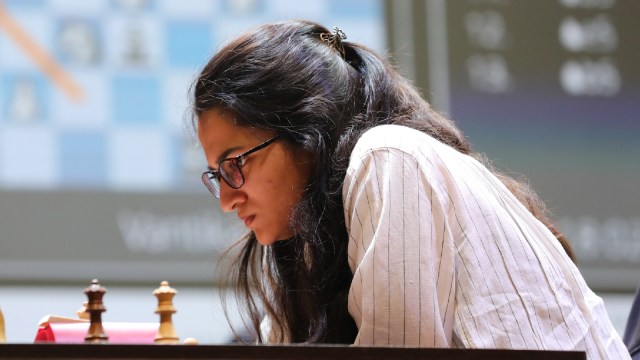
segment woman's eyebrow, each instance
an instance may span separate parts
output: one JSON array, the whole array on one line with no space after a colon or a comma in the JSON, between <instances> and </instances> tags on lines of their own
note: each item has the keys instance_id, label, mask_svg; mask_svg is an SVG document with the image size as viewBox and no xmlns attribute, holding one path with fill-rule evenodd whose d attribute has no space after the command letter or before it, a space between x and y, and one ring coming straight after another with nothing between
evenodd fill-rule
<instances>
[{"instance_id":1,"label":"woman's eyebrow","mask_svg":"<svg viewBox=\"0 0 640 360\"><path fill-rule=\"evenodd\" d=\"M228 157L229 154L241 148L241 146L237 146L235 147L229 148L222 153L217 159L217 163L219 164Z\"/></svg>"}]
</instances>

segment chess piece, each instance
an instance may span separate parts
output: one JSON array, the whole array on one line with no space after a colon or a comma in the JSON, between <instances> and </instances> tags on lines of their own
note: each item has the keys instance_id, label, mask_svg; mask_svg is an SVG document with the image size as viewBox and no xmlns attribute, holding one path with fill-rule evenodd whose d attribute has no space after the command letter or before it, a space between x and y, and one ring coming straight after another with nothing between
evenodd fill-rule
<instances>
[{"instance_id":1,"label":"chess piece","mask_svg":"<svg viewBox=\"0 0 640 360\"><path fill-rule=\"evenodd\" d=\"M77 315L79 319L84 320L90 320L90 316L88 312L87 311L88 302L84 302L81 308L76 311L76 315Z\"/></svg>"},{"instance_id":2,"label":"chess piece","mask_svg":"<svg viewBox=\"0 0 640 360\"><path fill-rule=\"evenodd\" d=\"M187 338L183 341L183 345L199 345L199 343L197 339L193 338Z\"/></svg>"},{"instance_id":3,"label":"chess piece","mask_svg":"<svg viewBox=\"0 0 640 360\"><path fill-rule=\"evenodd\" d=\"M62 55L72 63L83 65L87 65L96 64L100 55L99 47L96 30L88 23L84 21L73 19L64 21L57 36L57 48Z\"/></svg>"},{"instance_id":4,"label":"chess piece","mask_svg":"<svg viewBox=\"0 0 640 360\"><path fill-rule=\"evenodd\" d=\"M13 119L18 123L26 124L34 122L41 112L39 95L35 81L29 78L21 77L16 80L10 94L11 98L10 103L10 113Z\"/></svg>"},{"instance_id":5,"label":"chess piece","mask_svg":"<svg viewBox=\"0 0 640 360\"><path fill-rule=\"evenodd\" d=\"M146 49L147 43L145 40L145 35L146 35L142 29L138 27L131 26L127 29L126 40L126 45L127 47L124 51L123 56L124 64L128 66L139 67L144 67L148 65L149 59L148 49Z\"/></svg>"},{"instance_id":6,"label":"chess piece","mask_svg":"<svg viewBox=\"0 0 640 360\"><path fill-rule=\"evenodd\" d=\"M155 289L153 293L158 298L158 306L155 311L155 313L160 315L160 324L154 342L158 344L179 344L179 339L176 334L172 320L172 316L176 311L172 301L173 298L177 292L176 290L170 287L168 281L162 281L159 288Z\"/></svg>"},{"instance_id":7,"label":"chess piece","mask_svg":"<svg viewBox=\"0 0 640 360\"><path fill-rule=\"evenodd\" d=\"M6 342L5 329L5 325L4 318L1 308L0 310L0 343L2 343Z\"/></svg>"},{"instance_id":8,"label":"chess piece","mask_svg":"<svg viewBox=\"0 0 640 360\"><path fill-rule=\"evenodd\" d=\"M91 343L95 344L108 343L108 337L103 328L101 316L106 309L103 304L102 298L106 292L106 289L100 285L97 279L94 279L89 287L84 290L84 292L88 298L88 302L86 310L89 314L90 320L90 325L87 333L85 337L85 343Z\"/></svg>"}]
</instances>

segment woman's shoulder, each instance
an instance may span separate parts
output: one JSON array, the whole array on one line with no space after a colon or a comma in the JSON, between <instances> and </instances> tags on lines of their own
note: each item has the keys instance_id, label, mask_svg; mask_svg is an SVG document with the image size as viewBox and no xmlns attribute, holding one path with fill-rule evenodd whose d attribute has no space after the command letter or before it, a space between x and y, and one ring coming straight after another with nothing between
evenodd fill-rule
<instances>
[{"instance_id":1,"label":"woman's shoulder","mask_svg":"<svg viewBox=\"0 0 640 360\"><path fill-rule=\"evenodd\" d=\"M446 146L426 133L406 126L389 124L376 126L364 132L358 140L352 152L352 157L358 155L359 157L367 153L377 150L386 150L395 149L410 154L415 154L418 150L422 153L428 149L439 151L439 147Z\"/></svg>"}]
</instances>

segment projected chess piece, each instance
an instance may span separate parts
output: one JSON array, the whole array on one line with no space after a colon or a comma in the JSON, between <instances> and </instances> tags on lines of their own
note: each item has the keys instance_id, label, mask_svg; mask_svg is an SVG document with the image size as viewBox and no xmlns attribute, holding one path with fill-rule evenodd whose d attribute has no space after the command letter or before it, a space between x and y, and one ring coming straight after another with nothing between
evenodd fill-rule
<instances>
[{"instance_id":1,"label":"projected chess piece","mask_svg":"<svg viewBox=\"0 0 640 360\"><path fill-rule=\"evenodd\" d=\"M106 311L102 301L103 297L106 292L106 289L100 285L97 279L94 279L89 287L84 290L84 292L87 296L88 300L86 310L89 314L90 320L90 325L87 333L85 337L85 343L91 343L95 344L108 343L108 337L103 328L101 314Z\"/></svg>"},{"instance_id":2,"label":"projected chess piece","mask_svg":"<svg viewBox=\"0 0 640 360\"><path fill-rule=\"evenodd\" d=\"M14 120L19 123L32 123L40 114L38 94L35 82L27 78L19 78L16 81L11 94L10 107L9 111Z\"/></svg>"},{"instance_id":3,"label":"projected chess piece","mask_svg":"<svg viewBox=\"0 0 640 360\"><path fill-rule=\"evenodd\" d=\"M65 21L62 25L61 29L58 33L57 43L60 53L66 57L71 62L84 65L97 63L100 52L96 31L86 22L74 19Z\"/></svg>"},{"instance_id":4,"label":"projected chess piece","mask_svg":"<svg viewBox=\"0 0 640 360\"><path fill-rule=\"evenodd\" d=\"M124 57L124 63L129 66L148 66L149 58L148 50L146 49L145 34L142 29L132 26L127 29L126 45L127 47L123 55Z\"/></svg>"},{"instance_id":5,"label":"projected chess piece","mask_svg":"<svg viewBox=\"0 0 640 360\"><path fill-rule=\"evenodd\" d=\"M168 281L162 281L159 288L155 289L153 293L158 298L158 307L156 308L155 313L160 315L160 324L154 342L160 344L179 344L179 339L176 334L174 326L172 322L172 315L177 311L173 305L173 298L177 292L176 290L170 287Z\"/></svg>"}]
</instances>

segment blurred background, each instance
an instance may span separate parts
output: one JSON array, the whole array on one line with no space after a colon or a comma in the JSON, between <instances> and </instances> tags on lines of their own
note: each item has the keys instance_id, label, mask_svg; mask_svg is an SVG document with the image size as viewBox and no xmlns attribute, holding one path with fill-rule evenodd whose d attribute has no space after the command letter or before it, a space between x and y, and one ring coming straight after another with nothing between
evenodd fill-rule
<instances>
[{"instance_id":1,"label":"blurred background","mask_svg":"<svg viewBox=\"0 0 640 360\"><path fill-rule=\"evenodd\" d=\"M552 211L561 230L569 237L578 255L579 267L592 289L602 296L616 328L622 333L634 291L640 280L640 85L639 1L632 0L341 0L155 0L0 0L0 302L9 342L33 342L39 319L48 314L72 317L86 299L82 291L97 277L106 288L104 321L156 322L154 290L165 279L176 289L174 322L180 338L196 337L203 343L226 343L232 337L220 304L218 258L243 230L233 217L224 215L199 180L206 163L192 132L189 109L189 88L198 72L215 50L247 28L271 21L293 18L313 19L330 28L338 25L348 36L348 40L362 43L392 58L403 74L412 79L432 105L456 120L478 152L485 153L501 170L526 176ZM229 302L230 319L239 323L233 300Z\"/></svg>"}]
</instances>

